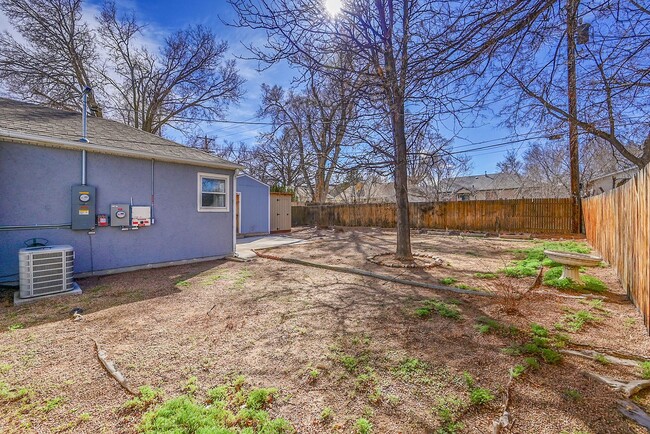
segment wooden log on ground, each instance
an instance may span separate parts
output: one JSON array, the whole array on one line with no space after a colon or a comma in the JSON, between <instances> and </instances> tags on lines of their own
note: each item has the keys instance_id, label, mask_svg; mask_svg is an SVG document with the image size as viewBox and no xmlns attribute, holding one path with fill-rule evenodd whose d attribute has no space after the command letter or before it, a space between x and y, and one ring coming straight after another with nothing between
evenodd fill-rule
<instances>
[{"instance_id":1,"label":"wooden log on ground","mask_svg":"<svg viewBox=\"0 0 650 434\"><path fill-rule=\"evenodd\" d=\"M258 250L252 250L258 257L300 265L324 269L344 273L364 276L400 284L419 287L436 290L468 295L490 297L495 297L495 293L467 290L454 287L427 283L404 279L372 272L355 268L329 265L316 263L292 258L288 258L261 252Z\"/></svg>"},{"instance_id":2,"label":"wooden log on ground","mask_svg":"<svg viewBox=\"0 0 650 434\"><path fill-rule=\"evenodd\" d=\"M591 350L584 350L580 351L578 350L565 349L558 351L564 354L576 356L593 360L598 360L601 355L606 362L618 365L634 367L639 367L639 362L625 358L621 358L604 353L599 352Z\"/></svg>"},{"instance_id":3,"label":"wooden log on ground","mask_svg":"<svg viewBox=\"0 0 650 434\"><path fill-rule=\"evenodd\" d=\"M128 383L126 379L122 373L116 369L114 362L109 359L106 352L100 348L96 340L94 341L97 354L97 356L103 366L110 375L130 394L134 396L139 396L139 391L135 391Z\"/></svg>"}]
</instances>

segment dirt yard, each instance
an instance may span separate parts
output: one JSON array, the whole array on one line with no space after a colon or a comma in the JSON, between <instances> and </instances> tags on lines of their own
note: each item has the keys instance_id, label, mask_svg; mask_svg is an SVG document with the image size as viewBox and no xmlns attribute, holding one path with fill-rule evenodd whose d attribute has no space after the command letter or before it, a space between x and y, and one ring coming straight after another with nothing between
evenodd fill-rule
<instances>
[{"instance_id":1,"label":"dirt yard","mask_svg":"<svg viewBox=\"0 0 650 434\"><path fill-rule=\"evenodd\" d=\"M422 282L450 284L476 290L477 295L457 294L260 258L247 262L219 261L79 280L84 295L61 297L13 308L9 289L3 292L0 307L0 432L134 433L145 411L123 408L130 395L104 370L96 355L95 340L132 385L162 389L162 401L187 393L189 380L199 401L208 390L241 373L252 386L278 388L278 393L269 410L271 416L287 418L298 433L352 433L359 418L370 421L373 433L492 433L492 423L501 416L507 390L513 433L641 433L646 431L618 413L616 403L621 396L585 373L590 372L627 381L641 378L641 369L560 353L565 349L592 349L643 358L650 357L650 341L638 311L628 302L610 267L588 270L609 287L603 299L586 299L584 294L535 285L536 277L510 278L497 272L519 257L512 251L535 246L534 242L413 233L413 250L442 258L443 266L425 269L390 268L368 262L367 257L393 250L394 232L366 229L339 231L305 229L292 233L310 242L272 250L274 255L333 265L346 266ZM648 409L650 398L643 393L634 400ZM72 308L83 308L81 320L72 320ZM487 291L498 297L482 296Z\"/></svg>"}]
</instances>

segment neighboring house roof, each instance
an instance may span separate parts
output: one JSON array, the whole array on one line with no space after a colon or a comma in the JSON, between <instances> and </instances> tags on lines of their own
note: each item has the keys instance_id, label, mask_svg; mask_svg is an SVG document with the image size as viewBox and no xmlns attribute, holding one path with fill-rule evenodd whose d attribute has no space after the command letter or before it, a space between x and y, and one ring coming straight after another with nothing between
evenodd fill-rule
<instances>
[{"instance_id":1,"label":"neighboring house roof","mask_svg":"<svg viewBox=\"0 0 650 434\"><path fill-rule=\"evenodd\" d=\"M471 191L502 190L518 189L522 187L523 183L521 179L517 175L504 173L496 173L492 174L475 175L459 177L447 180L440 183L445 187L446 192L455 192L463 189Z\"/></svg>"},{"instance_id":2,"label":"neighboring house roof","mask_svg":"<svg viewBox=\"0 0 650 434\"><path fill-rule=\"evenodd\" d=\"M361 182L347 187L331 197L334 202L352 202L356 201L363 202L367 201L374 202L395 202L396 197L394 183L392 182ZM427 195L423 188L415 185L409 184L408 189L409 202L420 202L428 200Z\"/></svg>"},{"instance_id":3,"label":"neighboring house roof","mask_svg":"<svg viewBox=\"0 0 650 434\"><path fill-rule=\"evenodd\" d=\"M613 172L593 176L589 182L592 183L604 179L613 177L617 177L617 175L623 175L631 177L639 171L638 167L634 166L632 166Z\"/></svg>"},{"instance_id":4,"label":"neighboring house roof","mask_svg":"<svg viewBox=\"0 0 650 434\"><path fill-rule=\"evenodd\" d=\"M82 115L76 112L66 111L4 98L0 98L0 140L5 141L105 153L137 158L143 158L217 168L238 169L243 167L201 150L185 146L150 133L145 132L116 121L88 116L87 135L89 143L80 142L82 131Z\"/></svg>"}]
</instances>

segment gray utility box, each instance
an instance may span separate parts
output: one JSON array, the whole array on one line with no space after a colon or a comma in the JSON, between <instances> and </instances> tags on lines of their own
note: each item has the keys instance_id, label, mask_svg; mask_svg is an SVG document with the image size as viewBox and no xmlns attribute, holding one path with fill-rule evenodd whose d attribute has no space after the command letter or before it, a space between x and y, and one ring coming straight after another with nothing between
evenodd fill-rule
<instances>
[{"instance_id":1,"label":"gray utility box","mask_svg":"<svg viewBox=\"0 0 650 434\"><path fill-rule=\"evenodd\" d=\"M84 185L77 185L71 187L71 202L72 206L71 211L71 229L76 230L85 230L94 229L95 225L96 188L95 187Z\"/></svg>"},{"instance_id":2,"label":"gray utility box","mask_svg":"<svg viewBox=\"0 0 650 434\"><path fill-rule=\"evenodd\" d=\"M130 226L131 221L130 212L130 204L112 204L110 214L110 226L119 227L126 227Z\"/></svg>"}]
</instances>

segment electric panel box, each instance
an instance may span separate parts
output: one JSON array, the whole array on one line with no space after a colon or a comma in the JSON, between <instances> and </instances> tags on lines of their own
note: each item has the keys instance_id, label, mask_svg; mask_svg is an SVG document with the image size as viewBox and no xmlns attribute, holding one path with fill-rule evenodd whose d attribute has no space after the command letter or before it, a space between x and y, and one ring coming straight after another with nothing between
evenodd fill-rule
<instances>
[{"instance_id":1,"label":"electric panel box","mask_svg":"<svg viewBox=\"0 0 650 434\"><path fill-rule=\"evenodd\" d=\"M72 206L71 213L71 229L76 230L89 230L95 228L95 215L96 193L95 187L84 185L77 185L71 187L71 202Z\"/></svg>"},{"instance_id":2,"label":"electric panel box","mask_svg":"<svg viewBox=\"0 0 650 434\"><path fill-rule=\"evenodd\" d=\"M131 206L131 225L136 227L151 226L151 206Z\"/></svg>"},{"instance_id":3,"label":"electric panel box","mask_svg":"<svg viewBox=\"0 0 650 434\"><path fill-rule=\"evenodd\" d=\"M126 227L130 226L131 219L130 216L130 204L111 204L110 221L110 226L117 227Z\"/></svg>"}]
</instances>

